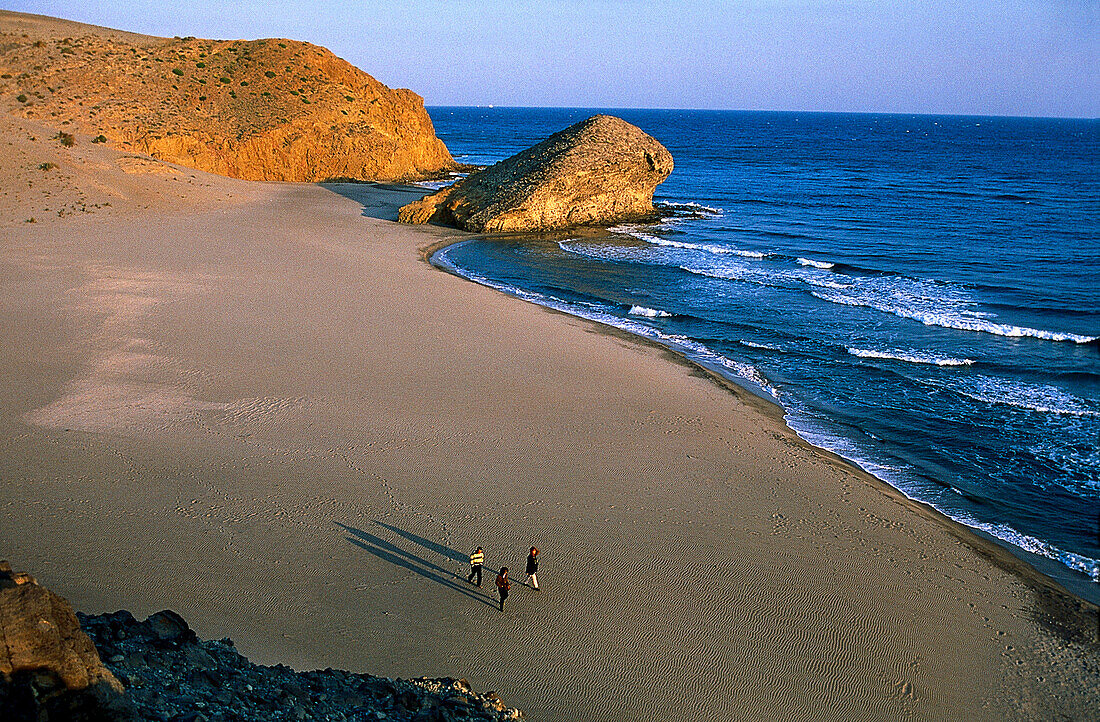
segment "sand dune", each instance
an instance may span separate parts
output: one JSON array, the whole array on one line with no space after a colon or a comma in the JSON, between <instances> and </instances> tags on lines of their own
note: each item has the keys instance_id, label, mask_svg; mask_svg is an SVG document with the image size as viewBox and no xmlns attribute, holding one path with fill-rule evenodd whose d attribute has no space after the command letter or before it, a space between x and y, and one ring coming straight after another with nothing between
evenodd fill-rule
<instances>
[{"instance_id":1,"label":"sand dune","mask_svg":"<svg viewBox=\"0 0 1100 722\"><path fill-rule=\"evenodd\" d=\"M0 312L5 320L0 343L0 534L7 557L88 612L129 608L139 617L168 606L182 613L204 638L231 636L252 659L304 668L334 666L388 675L463 676L540 719L1085 719L1099 702L1095 608L1063 595L1011 557L792 435L774 409L647 344L492 292L436 270L420 259L424 249L452 238L440 229L402 227L384 219L416 193L399 187L245 183L164 165L165 172L128 173L129 155L90 145L83 136L68 150L27 121L4 118L2 132L16 163L0 168ZM490 568L510 565L518 582L528 546L543 550L539 593L516 584L507 613L496 611L490 581L480 590L464 581L466 553L481 544ZM58 163L49 183L39 181L46 161Z\"/></svg>"}]
</instances>

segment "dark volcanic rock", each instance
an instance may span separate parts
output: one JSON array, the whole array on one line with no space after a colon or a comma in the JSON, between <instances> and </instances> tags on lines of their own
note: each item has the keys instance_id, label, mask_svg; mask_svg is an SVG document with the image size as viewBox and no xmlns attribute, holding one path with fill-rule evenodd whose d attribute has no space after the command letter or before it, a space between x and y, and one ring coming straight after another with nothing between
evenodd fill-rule
<instances>
[{"instance_id":1,"label":"dark volcanic rock","mask_svg":"<svg viewBox=\"0 0 1100 722\"><path fill-rule=\"evenodd\" d=\"M5 722L65 720L87 721L131 719L133 712L123 694L122 685L102 663L93 643L81 629L70 605L64 599L41 587L26 573L13 574L7 562L0 562L0 711Z\"/></svg>"},{"instance_id":2,"label":"dark volcanic rock","mask_svg":"<svg viewBox=\"0 0 1100 722\"><path fill-rule=\"evenodd\" d=\"M606 224L652 216L652 196L656 185L664 181L673 169L673 157L659 142L631 124L613 116L597 115L559 132L531 148L472 175L450 187L400 209L400 221L413 224L436 222L474 232L517 232L562 229L581 225Z\"/></svg>"},{"instance_id":3,"label":"dark volcanic rock","mask_svg":"<svg viewBox=\"0 0 1100 722\"><path fill-rule=\"evenodd\" d=\"M507 708L495 694L475 695L465 680L443 679L396 680L329 669L299 673L283 665L269 667L253 664L237 652L231 640L201 641L181 617L170 611L160 612L139 623L126 611L96 616L77 615L114 673L128 685L127 694L142 718L175 722L347 720L351 722L382 720L468 720L472 722L522 719L520 711Z\"/></svg>"},{"instance_id":4,"label":"dark volcanic rock","mask_svg":"<svg viewBox=\"0 0 1100 722\"><path fill-rule=\"evenodd\" d=\"M131 722L138 719L171 722L361 721L396 720L495 722L522 719L520 711L506 707L496 694L474 695L465 679L390 679L329 669L299 673L283 665L268 667L253 664L235 650L232 640L201 641L177 613L163 610L140 623L126 610L97 616L75 614L66 600L38 586L28 574L13 574L7 562L0 562L0 722Z\"/></svg>"}]
</instances>

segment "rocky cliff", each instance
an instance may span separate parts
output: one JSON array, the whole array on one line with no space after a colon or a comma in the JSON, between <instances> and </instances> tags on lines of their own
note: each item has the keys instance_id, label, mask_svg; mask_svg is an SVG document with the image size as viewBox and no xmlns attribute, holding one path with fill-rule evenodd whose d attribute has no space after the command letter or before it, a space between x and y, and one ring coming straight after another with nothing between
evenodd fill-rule
<instances>
[{"instance_id":1,"label":"rocky cliff","mask_svg":"<svg viewBox=\"0 0 1100 722\"><path fill-rule=\"evenodd\" d=\"M237 652L231 640L201 641L177 613L162 610L141 623L126 611L97 616L75 615L67 601L37 585L28 574L12 574L8 563L0 561L0 718L6 722L126 722L139 719L178 722L265 722L272 720L343 722L382 720L422 722L500 722L523 718L518 710L506 706L495 693L474 694L465 680L435 679L400 680L329 669L300 673L281 665L270 667L253 664Z\"/></svg>"},{"instance_id":2,"label":"rocky cliff","mask_svg":"<svg viewBox=\"0 0 1100 722\"><path fill-rule=\"evenodd\" d=\"M84 134L113 147L233 177L254 180L315 181L336 178L399 180L433 176L456 165L436 134L420 97L409 90L391 89L320 46L284 39L246 41L144 36L39 16L0 11L0 109L73 133Z\"/></svg>"},{"instance_id":3,"label":"rocky cliff","mask_svg":"<svg viewBox=\"0 0 1100 722\"><path fill-rule=\"evenodd\" d=\"M441 223L474 232L511 232L551 230L583 225L614 223L653 215L652 195L656 186L667 178L673 168L673 157L659 142L631 124L613 116L597 115L559 132L527 150L476 173L455 185L401 208L400 221L407 223Z\"/></svg>"},{"instance_id":4,"label":"rocky cliff","mask_svg":"<svg viewBox=\"0 0 1100 722\"><path fill-rule=\"evenodd\" d=\"M123 695L123 688L119 681L101 662L93 643L82 630L68 602L36 584L34 579L25 573L13 573L7 562L0 562L0 718L12 722L51 720L94 721L132 718L133 710Z\"/></svg>"}]
</instances>

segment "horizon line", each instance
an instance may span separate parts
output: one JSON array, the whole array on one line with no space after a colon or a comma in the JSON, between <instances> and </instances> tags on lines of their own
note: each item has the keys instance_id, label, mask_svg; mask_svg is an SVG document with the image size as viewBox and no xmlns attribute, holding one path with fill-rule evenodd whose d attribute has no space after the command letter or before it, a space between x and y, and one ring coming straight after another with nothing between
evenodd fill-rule
<instances>
[{"instance_id":1,"label":"horizon line","mask_svg":"<svg viewBox=\"0 0 1100 722\"><path fill-rule=\"evenodd\" d=\"M827 115L863 115L974 118L999 119L1052 120L1068 120L1092 122L1100 121L1100 116L1059 116L962 113L888 111L847 111L825 110L783 110L761 109L669 107L609 106L594 105L590 106L574 105L564 105L560 106L476 104L425 104L425 108L452 108L528 110L646 111L673 111L696 112L732 113L808 114Z\"/></svg>"}]
</instances>

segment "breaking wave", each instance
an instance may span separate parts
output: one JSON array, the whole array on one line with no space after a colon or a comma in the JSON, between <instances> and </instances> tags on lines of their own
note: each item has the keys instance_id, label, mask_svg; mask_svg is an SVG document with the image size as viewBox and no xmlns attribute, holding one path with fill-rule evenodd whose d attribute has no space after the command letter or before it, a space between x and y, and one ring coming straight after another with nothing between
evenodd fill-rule
<instances>
[{"instance_id":1,"label":"breaking wave","mask_svg":"<svg viewBox=\"0 0 1100 722\"><path fill-rule=\"evenodd\" d=\"M671 313L661 310L646 307L638 305L633 305L628 312L631 315L642 316L652 318L665 318L674 316Z\"/></svg>"},{"instance_id":2,"label":"breaking wave","mask_svg":"<svg viewBox=\"0 0 1100 722\"><path fill-rule=\"evenodd\" d=\"M658 209L681 213L699 217L719 217L724 215L724 210L720 208L707 206L696 202L683 202L657 201L653 204Z\"/></svg>"},{"instance_id":3,"label":"breaking wave","mask_svg":"<svg viewBox=\"0 0 1100 722\"><path fill-rule=\"evenodd\" d=\"M934 354L911 351L891 350L872 350L847 347L847 352L852 355L863 358L906 361L912 363L942 366L967 366L974 363L974 359L963 359L939 356Z\"/></svg>"},{"instance_id":4,"label":"breaking wave","mask_svg":"<svg viewBox=\"0 0 1100 722\"><path fill-rule=\"evenodd\" d=\"M1045 330L1000 323L990 320L990 315L973 310L975 303L954 290L940 287L936 284L905 279L869 279L842 289L811 291L812 295L827 302L856 307L866 307L931 326L967 331L980 332L1012 338L1028 337L1058 342L1091 343L1097 341L1100 337ZM825 284L812 284L821 289Z\"/></svg>"},{"instance_id":5,"label":"breaking wave","mask_svg":"<svg viewBox=\"0 0 1100 722\"><path fill-rule=\"evenodd\" d=\"M1050 414L1085 417L1100 417L1100 407L1086 399L1082 399L1054 386L1047 384L1038 385L996 377L982 375L960 379L929 381L931 385L943 387L979 402L1013 407L1024 410Z\"/></svg>"}]
</instances>

